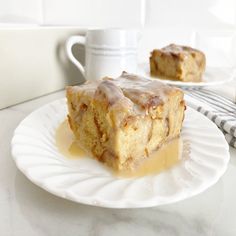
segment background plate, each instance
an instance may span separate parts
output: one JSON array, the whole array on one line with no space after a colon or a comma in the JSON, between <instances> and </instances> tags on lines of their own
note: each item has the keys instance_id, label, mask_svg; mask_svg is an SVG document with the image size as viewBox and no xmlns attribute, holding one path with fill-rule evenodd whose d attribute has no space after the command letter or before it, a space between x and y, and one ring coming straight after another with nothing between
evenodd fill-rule
<instances>
[{"instance_id":1,"label":"background plate","mask_svg":"<svg viewBox=\"0 0 236 236\"><path fill-rule=\"evenodd\" d=\"M226 170L229 159L228 145L224 137L215 124L199 113L188 107L186 111L182 134L185 149L184 151L190 152L190 158L182 161L174 167L157 175L126 179L114 176L101 164L94 160L87 158L72 160L65 157L59 153L55 144L55 132L60 123L65 120L67 112L66 103L66 99L60 99L37 110L32 113L22 121L16 129L12 141L12 154L18 168L33 182L47 191L63 198L86 204L114 208L132 208L156 206L171 203L185 199L200 193L218 181Z\"/></svg>"},{"instance_id":2,"label":"background plate","mask_svg":"<svg viewBox=\"0 0 236 236\"><path fill-rule=\"evenodd\" d=\"M143 63L139 65L138 69L138 73L148 78L155 79L156 79L166 84L168 84L180 87L198 88L199 87L214 86L224 84L233 80L236 74L236 69L234 68L227 68L221 67L223 68L215 67L207 67L202 79L202 82L185 82L170 80L166 80L157 78L150 75L150 67L148 63Z\"/></svg>"}]
</instances>

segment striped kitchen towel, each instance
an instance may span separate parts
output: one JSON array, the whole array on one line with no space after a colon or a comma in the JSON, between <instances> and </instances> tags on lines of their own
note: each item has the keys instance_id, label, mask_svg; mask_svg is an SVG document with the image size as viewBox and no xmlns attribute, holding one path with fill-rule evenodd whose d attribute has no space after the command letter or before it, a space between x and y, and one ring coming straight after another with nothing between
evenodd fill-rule
<instances>
[{"instance_id":1,"label":"striped kitchen towel","mask_svg":"<svg viewBox=\"0 0 236 236\"><path fill-rule=\"evenodd\" d=\"M185 90L186 101L189 106L195 109L203 114L213 121L222 131L224 134L226 139L230 146L236 148L236 104L229 100L211 91L203 89L201 90L193 90L187 89L189 90Z\"/></svg>"}]
</instances>

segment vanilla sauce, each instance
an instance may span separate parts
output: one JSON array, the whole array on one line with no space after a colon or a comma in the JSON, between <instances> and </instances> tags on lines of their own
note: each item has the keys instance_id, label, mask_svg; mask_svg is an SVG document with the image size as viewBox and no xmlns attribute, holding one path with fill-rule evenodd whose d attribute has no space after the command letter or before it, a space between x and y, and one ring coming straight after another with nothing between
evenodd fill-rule
<instances>
[{"instance_id":1,"label":"vanilla sauce","mask_svg":"<svg viewBox=\"0 0 236 236\"><path fill-rule=\"evenodd\" d=\"M153 174L157 174L171 167L177 163L181 160L183 145L181 138L177 138L171 141L170 141L164 145L159 149L151 154L149 158L143 161L143 162L138 168L133 171L122 171L114 174L117 176L124 177L139 177ZM68 159L74 159L85 158L89 156L79 145L76 141L73 133L70 128L67 119L62 123L61 123L56 132L56 144L59 151L61 153Z\"/></svg>"}]
</instances>

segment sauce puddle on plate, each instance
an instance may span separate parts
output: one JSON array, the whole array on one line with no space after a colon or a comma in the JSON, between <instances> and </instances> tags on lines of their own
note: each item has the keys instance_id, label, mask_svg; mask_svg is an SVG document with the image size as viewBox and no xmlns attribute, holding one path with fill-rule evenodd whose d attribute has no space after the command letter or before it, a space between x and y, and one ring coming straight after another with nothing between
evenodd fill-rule
<instances>
[{"instance_id":1,"label":"sauce puddle on plate","mask_svg":"<svg viewBox=\"0 0 236 236\"><path fill-rule=\"evenodd\" d=\"M133 171L123 171L117 174L118 176L127 177L139 177L148 175L157 174L172 167L180 161L182 156L182 139L180 138L176 138L163 145L163 146L156 151L153 152L149 157L149 158L144 160L138 168Z\"/></svg>"},{"instance_id":2,"label":"sauce puddle on plate","mask_svg":"<svg viewBox=\"0 0 236 236\"><path fill-rule=\"evenodd\" d=\"M71 159L83 158L83 157L87 156L87 154L78 144L75 139L74 135L69 126L69 124L67 120L66 120L60 124L56 131L56 144L59 151L61 153L68 158Z\"/></svg>"},{"instance_id":3,"label":"sauce puddle on plate","mask_svg":"<svg viewBox=\"0 0 236 236\"><path fill-rule=\"evenodd\" d=\"M181 160L183 147L183 143L181 138L177 138L172 140L164 145L158 150L152 153L149 158L144 160L142 164L136 169L133 171L127 171L115 172L114 174L119 177L124 177L128 178L145 176L146 175L157 174L165 170L170 168L176 164ZM70 128L67 119L62 123L61 123L56 132L56 144L59 151L61 153L69 159L73 159L84 158L89 156L79 145L76 141L73 133Z\"/></svg>"}]
</instances>

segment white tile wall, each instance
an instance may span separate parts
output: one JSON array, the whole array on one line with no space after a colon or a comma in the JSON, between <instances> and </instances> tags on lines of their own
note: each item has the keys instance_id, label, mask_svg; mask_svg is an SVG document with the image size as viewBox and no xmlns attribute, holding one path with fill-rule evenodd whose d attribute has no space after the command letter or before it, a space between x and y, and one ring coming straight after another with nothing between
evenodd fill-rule
<instances>
[{"instance_id":1,"label":"white tile wall","mask_svg":"<svg viewBox=\"0 0 236 236\"><path fill-rule=\"evenodd\" d=\"M205 29L234 28L236 25L236 0L171 0L146 0L147 7L147 17L146 26L150 27L161 28L177 28L200 29Z\"/></svg>"},{"instance_id":2,"label":"white tile wall","mask_svg":"<svg viewBox=\"0 0 236 236\"><path fill-rule=\"evenodd\" d=\"M207 60L207 65L210 66L220 66L218 67L225 66L236 67L236 31L225 31L221 30L215 31L217 30L213 31L200 31L196 33L195 41L194 45L205 52Z\"/></svg>"},{"instance_id":3,"label":"white tile wall","mask_svg":"<svg viewBox=\"0 0 236 236\"><path fill-rule=\"evenodd\" d=\"M65 28L27 27L29 28L9 29L0 29L0 70L1 74L0 79L0 109L24 101L61 89L70 84L81 83L84 79L78 70L68 59L65 52L65 41L70 35L77 34L84 34L84 32L76 28ZM84 52L82 51L78 51L77 55L81 62L84 60L83 56Z\"/></svg>"},{"instance_id":4,"label":"white tile wall","mask_svg":"<svg viewBox=\"0 0 236 236\"><path fill-rule=\"evenodd\" d=\"M19 24L25 23L30 24L34 23L41 24L43 19L42 18L42 1L40 0L0 0L0 23L21 23Z\"/></svg>"},{"instance_id":5,"label":"white tile wall","mask_svg":"<svg viewBox=\"0 0 236 236\"><path fill-rule=\"evenodd\" d=\"M0 23L37 23L47 25L73 25L85 27L138 27L143 26L157 29L166 28L202 29L236 29L236 0L230 0L154 0L6 0L0 0Z\"/></svg>"},{"instance_id":6,"label":"white tile wall","mask_svg":"<svg viewBox=\"0 0 236 236\"><path fill-rule=\"evenodd\" d=\"M151 49L162 47L170 43L189 45L203 50L206 54L208 66L236 66L236 0L0 0L0 62L1 71L4 76L0 79L0 108L50 92L63 87L68 81L68 77L73 82L77 81L79 75L77 70L68 60L63 50L65 38L74 33L73 27L67 28L62 26L73 26L77 29L86 28L118 27L131 28L138 28L144 33L140 42L139 55L139 62L148 62ZM44 26L60 26L56 28L39 27L34 29L28 29L6 30L1 27L7 23L21 24L36 24ZM37 91L28 88L37 84ZM80 50L79 57L83 60L83 54ZM21 94L14 93L21 87ZM39 43L40 47L35 47L35 42ZM7 97L9 93L17 95ZM30 57L36 60L27 61ZM27 57L24 61L22 55Z\"/></svg>"},{"instance_id":7,"label":"white tile wall","mask_svg":"<svg viewBox=\"0 0 236 236\"><path fill-rule=\"evenodd\" d=\"M143 6L146 0L79 0L43 0L44 12L44 23L48 25L74 25L84 27L138 27L142 26L144 19L143 11L146 9Z\"/></svg>"}]
</instances>

